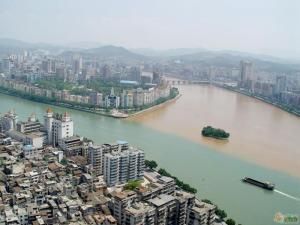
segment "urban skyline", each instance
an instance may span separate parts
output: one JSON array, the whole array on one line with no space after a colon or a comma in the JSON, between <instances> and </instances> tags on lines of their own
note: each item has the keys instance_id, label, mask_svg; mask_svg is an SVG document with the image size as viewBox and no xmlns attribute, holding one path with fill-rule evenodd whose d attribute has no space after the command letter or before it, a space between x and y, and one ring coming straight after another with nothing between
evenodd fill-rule
<instances>
[{"instance_id":1,"label":"urban skyline","mask_svg":"<svg viewBox=\"0 0 300 225\"><path fill-rule=\"evenodd\" d=\"M298 1L264 1L238 2L230 0L214 2L193 1L188 4L180 1L175 2L166 1L162 2L154 1L148 3L135 1L121 3L112 2L94 1L89 4L82 1L53 1L49 2L29 1L25 3L17 1L2 1L0 15L1 26L3 31L1 37L19 39L34 42L44 42L58 44L81 42L88 42L119 45L131 48L153 48L161 49L184 48L229 49L240 51L272 55L287 58L300 58L298 41L300 34L296 28L299 17L298 11L300 6ZM22 17L22 26L18 23ZM139 33L144 34L141 39ZM255 11L255 17L251 13ZM65 35L66 31L70 35Z\"/></svg>"}]
</instances>

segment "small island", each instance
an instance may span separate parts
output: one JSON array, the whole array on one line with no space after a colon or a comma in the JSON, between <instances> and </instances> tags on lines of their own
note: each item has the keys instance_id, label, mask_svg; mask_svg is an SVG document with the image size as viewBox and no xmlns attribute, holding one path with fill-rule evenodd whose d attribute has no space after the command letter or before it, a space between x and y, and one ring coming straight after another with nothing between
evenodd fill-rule
<instances>
[{"instance_id":1,"label":"small island","mask_svg":"<svg viewBox=\"0 0 300 225\"><path fill-rule=\"evenodd\" d=\"M228 139L230 135L230 134L223 130L222 129L214 128L210 126L207 126L202 129L202 135L206 137L212 137L218 139Z\"/></svg>"}]
</instances>

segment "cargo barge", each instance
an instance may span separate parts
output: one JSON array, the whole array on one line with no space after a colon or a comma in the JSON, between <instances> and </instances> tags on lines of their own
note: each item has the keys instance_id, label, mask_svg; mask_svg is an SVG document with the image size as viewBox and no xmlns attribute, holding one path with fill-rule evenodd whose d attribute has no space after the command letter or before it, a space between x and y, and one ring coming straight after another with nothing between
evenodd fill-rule
<instances>
[{"instance_id":1,"label":"cargo barge","mask_svg":"<svg viewBox=\"0 0 300 225\"><path fill-rule=\"evenodd\" d=\"M272 190L270 191L274 190L275 186L274 184L267 182L263 182L247 177L246 177L242 179L242 181L248 183L262 188L268 190Z\"/></svg>"}]
</instances>

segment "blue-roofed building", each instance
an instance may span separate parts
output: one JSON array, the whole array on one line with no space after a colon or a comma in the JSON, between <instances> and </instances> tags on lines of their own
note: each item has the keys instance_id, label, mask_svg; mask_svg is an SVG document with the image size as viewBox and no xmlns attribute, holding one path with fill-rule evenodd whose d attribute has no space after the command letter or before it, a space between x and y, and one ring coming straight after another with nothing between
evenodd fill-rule
<instances>
[{"instance_id":1,"label":"blue-roofed building","mask_svg":"<svg viewBox=\"0 0 300 225\"><path fill-rule=\"evenodd\" d=\"M23 151L24 157L27 158L31 158L37 156L38 153L37 148L36 148L31 145L24 145L22 149Z\"/></svg>"}]
</instances>

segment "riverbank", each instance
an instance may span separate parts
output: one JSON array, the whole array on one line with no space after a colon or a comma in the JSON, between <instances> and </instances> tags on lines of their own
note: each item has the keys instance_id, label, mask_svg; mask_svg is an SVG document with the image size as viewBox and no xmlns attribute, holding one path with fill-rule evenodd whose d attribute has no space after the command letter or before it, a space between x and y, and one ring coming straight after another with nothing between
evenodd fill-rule
<instances>
[{"instance_id":1,"label":"riverbank","mask_svg":"<svg viewBox=\"0 0 300 225\"><path fill-rule=\"evenodd\" d=\"M298 112L288 108L289 107L276 102L273 102L269 100L259 96L254 95L245 91L243 91L233 88L226 86L220 85L216 85L214 86L218 87L231 91L236 92L240 94L247 95L245 96L251 97L264 102L274 106L284 111L292 114L296 116L300 117L300 112Z\"/></svg>"},{"instance_id":2,"label":"riverbank","mask_svg":"<svg viewBox=\"0 0 300 225\"><path fill-rule=\"evenodd\" d=\"M29 100L29 101L41 103L55 106L62 107L75 110L91 113L100 115L104 116L113 117L112 115L104 112L100 112L95 110L90 110L90 109L78 106L72 106L66 103L61 102L43 101L39 101L32 99L24 97L26 96L21 96L18 94L5 90L4 91L1 87L0 89L0 93L11 96L17 97L23 99Z\"/></svg>"},{"instance_id":3,"label":"riverbank","mask_svg":"<svg viewBox=\"0 0 300 225\"><path fill-rule=\"evenodd\" d=\"M126 118L131 118L145 113L148 112L154 111L171 103L176 102L176 100L177 100L183 95L179 94L177 96L162 103L151 107L132 114L128 114L128 117Z\"/></svg>"},{"instance_id":4,"label":"riverbank","mask_svg":"<svg viewBox=\"0 0 300 225\"><path fill-rule=\"evenodd\" d=\"M4 89L0 87L0 93L24 99L31 101L36 102L52 105L66 108L81 111L109 117L119 119L123 119L134 116L139 115L146 112L154 110L158 108L166 105L174 101L180 97L180 94L178 94L174 97L163 102L159 104L151 106L148 108L135 112L131 114L127 114L122 112L117 112L114 110L108 111L110 112L106 112L105 113L106 109L97 110L70 103L60 102L47 100L43 97L43 101L35 100L39 97L37 96L33 96L37 98L33 98L26 95L21 95L15 92L9 91L8 89Z\"/></svg>"}]
</instances>

